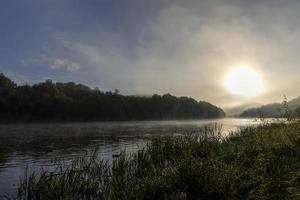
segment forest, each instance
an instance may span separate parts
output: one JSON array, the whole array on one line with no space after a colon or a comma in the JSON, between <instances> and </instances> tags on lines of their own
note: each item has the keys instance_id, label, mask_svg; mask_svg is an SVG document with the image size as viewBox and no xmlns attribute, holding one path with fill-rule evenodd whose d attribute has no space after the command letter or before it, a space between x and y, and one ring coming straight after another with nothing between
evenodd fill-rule
<instances>
[{"instance_id":1,"label":"forest","mask_svg":"<svg viewBox=\"0 0 300 200\"><path fill-rule=\"evenodd\" d=\"M112 91L102 91L96 88L91 88L82 84L77 84L73 82L63 83L59 82L55 83L50 80L32 85L18 85L1 73L0 76L0 122L11 121L103 121L140 120L184 119L193 119L216 118L224 117L225 113L222 109L207 102L203 101L198 102L190 97L176 97L169 94L146 96L128 96L120 94L118 90Z\"/></svg>"},{"instance_id":2,"label":"forest","mask_svg":"<svg viewBox=\"0 0 300 200\"><path fill-rule=\"evenodd\" d=\"M290 117L295 118L299 118L300 116L300 97L295 98L289 101L288 101L286 97L284 96L283 102L279 103L275 103L263 105L262 106L248 109L242 112L239 117L256 118L256 117L263 118L275 118L273 117L280 118L288 118Z\"/></svg>"}]
</instances>

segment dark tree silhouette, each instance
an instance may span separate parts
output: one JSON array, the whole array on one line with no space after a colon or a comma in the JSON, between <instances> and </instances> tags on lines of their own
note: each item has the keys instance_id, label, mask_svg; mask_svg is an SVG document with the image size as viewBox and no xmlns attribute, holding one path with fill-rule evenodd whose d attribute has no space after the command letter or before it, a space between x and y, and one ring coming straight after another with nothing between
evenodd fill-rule
<instances>
[{"instance_id":1,"label":"dark tree silhouette","mask_svg":"<svg viewBox=\"0 0 300 200\"><path fill-rule=\"evenodd\" d=\"M92 89L84 85L71 82L67 83L54 83L50 80L30 86L26 85L18 86L3 74L0 74L0 113L1 121L12 120L35 121L53 120L76 121L88 121L135 120L149 120L172 119L190 119L217 118L226 116L223 110L207 102L198 102L191 98L185 97L176 97L169 94L161 95L153 95L152 97L132 96L125 96L120 94L118 90L111 92L104 92L97 89Z\"/></svg>"}]
</instances>

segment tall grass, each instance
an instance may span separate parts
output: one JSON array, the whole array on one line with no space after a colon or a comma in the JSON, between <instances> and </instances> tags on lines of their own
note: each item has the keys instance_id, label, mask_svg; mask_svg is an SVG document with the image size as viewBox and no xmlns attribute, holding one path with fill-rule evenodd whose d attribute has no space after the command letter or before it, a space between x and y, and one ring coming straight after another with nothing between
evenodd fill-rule
<instances>
[{"instance_id":1,"label":"tall grass","mask_svg":"<svg viewBox=\"0 0 300 200\"><path fill-rule=\"evenodd\" d=\"M101 199L109 199L113 200L122 199L229 199L300 199L300 123L281 124L267 124L254 128L247 128L239 131L226 138L221 137L220 132L215 128L209 128L203 129L198 132L174 137L156 137L144 148L132 154L122 153L110 163L98 158L97 153L74 161L67 167L62 164L54 173L46 171L38 175L32 173L22 180L20 184L17 199Z\"/></svg>"}]
</instances>

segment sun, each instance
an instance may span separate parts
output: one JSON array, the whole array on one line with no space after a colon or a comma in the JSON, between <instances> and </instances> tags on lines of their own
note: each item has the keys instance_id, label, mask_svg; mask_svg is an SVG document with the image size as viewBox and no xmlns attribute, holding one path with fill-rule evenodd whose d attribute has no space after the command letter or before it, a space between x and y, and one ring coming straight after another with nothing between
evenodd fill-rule
<instances>
[{"instance_id":1,"label":"sun","mask_svg":"<svg viewBox=\"0 0 300 200\"><path fill-rule=\"evenodd\" d=\"M233 69L228 73L225 79L225 86L226 88L231 94L240 96L245 97L252 97L257 96L262 92L263 88L262 78L261 78L260 74L251 68L249 67L245 67L241 66Z\"/></svg>"}]
</instances>

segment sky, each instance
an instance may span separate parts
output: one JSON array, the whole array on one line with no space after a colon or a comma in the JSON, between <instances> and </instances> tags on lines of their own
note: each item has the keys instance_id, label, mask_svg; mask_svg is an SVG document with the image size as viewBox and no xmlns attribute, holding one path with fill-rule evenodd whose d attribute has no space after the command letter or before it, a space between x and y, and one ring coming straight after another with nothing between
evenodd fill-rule
<instances>
[{"instance_id":1,"label":"sky","mask_svg":"<svg viewBox=\"0 0 300 200\"><path fill-rule=\"evenodd\" d=\"M223 107L230 107L248 103L263 104L282 100L285 94L289 99L300 96L300 61L300 1L264 0L242 0L238 1L230 0L128 0L1 0L0 5L0 70L19 84L27 83L31 84L50 79L63 82L74 81L105 90L119 89L125 95L145 95L170 93L177 96L189 96L199 100L204 100ZM252 97L243 97L230 93L224 86L224 80L231 69L243 65L249 66L261 76L264 90L260 95Z\"/></svg>"}]
</instances>

